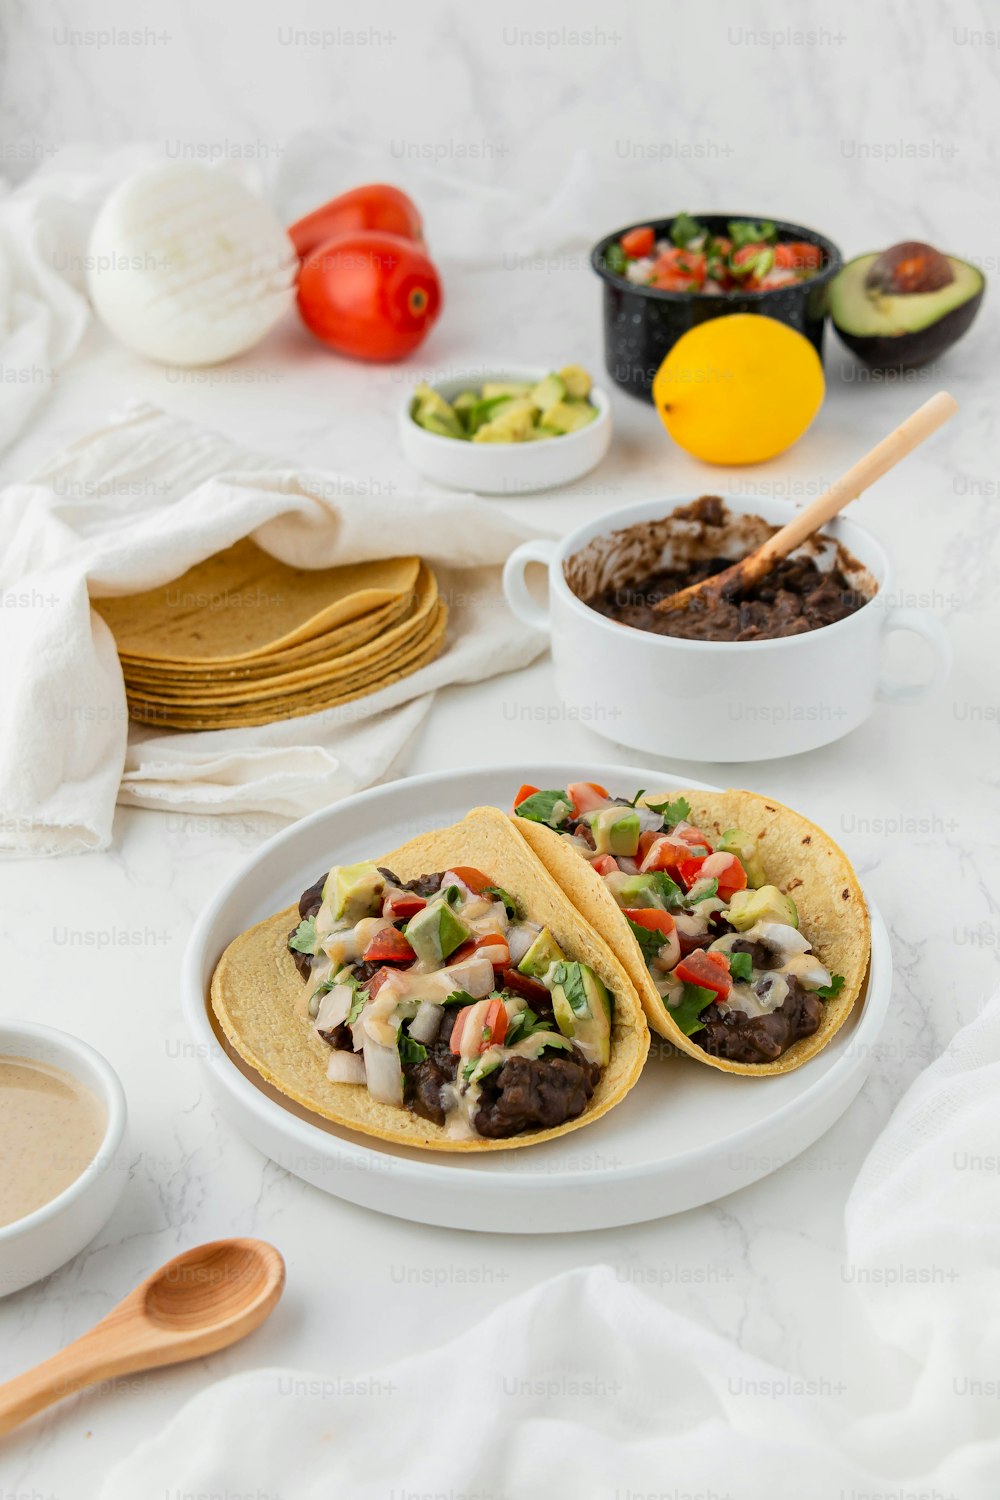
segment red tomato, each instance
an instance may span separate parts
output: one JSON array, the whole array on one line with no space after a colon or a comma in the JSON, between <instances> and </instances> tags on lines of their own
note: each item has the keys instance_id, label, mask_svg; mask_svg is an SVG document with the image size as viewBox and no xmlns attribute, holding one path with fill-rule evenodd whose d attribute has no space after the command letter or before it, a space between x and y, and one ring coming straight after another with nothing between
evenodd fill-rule
<instances>
[{"instance_id":1,"label":"red tomato","mask_svg":"<svg viewBox=\"0 0 1000 1500\"><path fill-rule=\"evenodd\" d=\"M383 967L378 970L372 977L367 986L363 986L367 991L369 997L374 998L383 984L390 976L393 970Z\"/></svg>"},{"instance_id":2,"label":"red tomato","mask_svg":"<svg viewBox=\"0 0 1000 1500\"><path fill-rule=\"evenodd\" d=\"M709 856L702 865L701 874L703 878L715 878L718 882L718 895L727 901L735 891L746 888L747 880L745 868L736 855L720 851Z\"/></svg>"},{"instance_id":3,"label":"red tomato","mask_svg":"<svg viewBox=\"0 0 1000 1500\"><path fill-rule=\"evenodd\" d=\"M819 246L803 242L787 242L774 247L774 265L780 269L806 270L818 270L822 263L822 252Z\"/></svg>"},{"instance_id":4,"label":"red tomato","mask_svg":"<svg viewBox=\"0 0 1000 1500\"><path fill-rule=\"evenodd\" d=\"M414 893L408 892L399 892L388 897L384 914L394 921L403 920L408 920L425 907L426 901Z\"/></svg>"},{"instance_id":5,"label":"red tomato","mask_svg":"<svg viewBox=\"0 0 1000 1500\"><path fill-rule=\"evenodd\" d=\"M398 188L384 184L369 184L345 192L294 223L287 231L301 260L332 238L363 231L374 230L390 233L418 243L423 243L421 216L412 200Z\"/></svg>"},{"instance_id":6,"label":"red tomato","mask_svg":"<svg viewBox=\"0 0 1000 1500\"><path fill-rule=\"evenodd\" d=\"M489 1001L482 1024L482 1036L476 1041L476 1045L469 1049L470 1055L479 1055L491 1045L501 1045L506 1034L508 1022L506 1010L503 1000L498 997ZM453 1026L450 1042L450 1051L457 1054L462 1051L462 1041L468 1019L471 1013L479 1010L479 1005L470 1005L461 1009Z\"/></svg>"},{"instance_id":7,"label":"red tomato","mask_svg":"<svg viewBox=\"0 0 1000 1500\"><path fill-rule=\"evenodd\" d=\"M715 991L717 999L724 999L729 993L732 986L728 960L723 953L695 950L682 959L672 971L681 981Z\"/></svg>"},{"instance_id":8,"label":"red tomato","mask_svg":"<svg viewBox=\"0 0 1000 1500\"><path fill-rule=\"evenodd\" d=\"M704 253L674 248L659 254L654 266L652 284L660 289L676 291L696 290L704 283L706 276L706 258Z\"/></svg>"},{"instance_id":9,"label":"red tomato","mask_svg":"<svg viewBox=\"0 0 1000 1500\"><path fill-rule=\"evenodd\" d=\"M454 964L465 960L481 949L488 948L496 951L489 954L495 967L506 967L510 962L509 946L504 938L498 934L484 934L469 939L450 955L448 964Z\"/></svg>"},{"instance_id":10,"label":"red tomato","mask_svg":"<svg viewBox=\"0 0 1000 1500\"><path fill-rule=\"evenodd\" d=\"M641 908L639 909L625 909L625 916L636 924L651 931L663 933L665 937L669 937L674 931L677 923L669 912L653 908Z\"/></svg>"},{"instance_id":11,"label":"red tomato","mask_svg":"<svg viewBox=\"0 0 1000 1500\"><path fill-rule=\"evenodd\" d=\"M474 867L452 866L451 870L473 893L480 894L489 886L493 884L490 878L481 871Z\"/></svg>"},{"instance_id":12,"label":"red tomato","mask_svg":"<svg viewBox=\"0 0 1000 1500\"><path fill-rule=\"evenodd\" d=\"M610 799L608 791L598 784L590 782L570 783L567 789L567 796L574 806L577 816L581 816L587 812L595 810L605 805Z\"/></svg>"},{"instance_id":13,"label":"red tomato","mask_svg":"<svg viewBox=\"0 0 1000 1500\"><path fill-rule=\"evenodd\" d=\"M529 976L522 973L517 969L508 967L503 970L502 977L503 988L507 989L531 1002L541 1002L547 1005L550 1001L550 993L544 985Z\"/></svg>"},{"instance_id":14,"label":"red tomato","mask_svg":"<svg viewBox=\"0 0 1000 1500\"><path fill-rule=\"evenodd\" d=\"M301 267L298 286L298 306L301 317L312 333L339 353L371 361L398 361L418 347L435 322L442 304L442 289L436 270L426 255L410 240L380 231L364 231L327 241L309 255Z\"/></svg>"},{"instance_id":15,"label":"red tomato","mask_svg":"<svg viewBox=\"0 0 1000 1500\"><path fill-rule=\"evenodd\" d=\"M617 861L611 854L605 854L600 856L591 862L592 868L602 877L612 873L618 872L619 868Z\"/></svg>"},{"instance_id":16,"label":"red tomato","mask_svg":"<svg viewBox=\"0 0 1000 1500\"><path fill-rule=\"evenodd\" d=\"M706 856L694 856L680 861L677 866L677 874L687 890L691 890L701 877L701 872Z\"/></svg>"},{"instance_id":17,"label":"red tomato","mask_svg":"<svg viewBox=\"0 0 1000 1500\"><path fill-rule=\"evenodd\" d=\"M773 248L765 242L754 242L743 246L732 255L732 266L737 267L755 259Z\"/></svg>"},{"instance_id":18,"label":"red tomato","mask_svg":"<svg viewBox=\"0 0 1000 1500\"><path fill-rule=\"evenodd\" d=\"M527 784L522 784L514 798L513 805L515 809L524 801L529 797L537 793L540 788Z\"/></svg>"},{"instance_id":19,"label":"red tomato","mask_svg":"<svg viewBox=\"0 0 1000 1500\"><path fill-rule=\"evenodd\" d=\"M621 247L626 255L633 258L646 257L652 252L655 242L655 234L652 227L646 226L631 230L622 236L620 242Z\"/></svg>"},{"instance_id":20,"label":"red tomato","mask_svg":"<svg viewBox=\"0 0 1000 1500\"><path fill-rule=\"evenodd\" d=\"M377 934L365 949L362 957L364 962L395 963L409 963L416 957L415 952L403 933L399 932L395 927L387 927Z\"/></svg>"},{"instance_id":21,"label":"red tomato","mask_svg":"<svg viewBox=\"0 0 1000 1500\"><path fill-rule=\"evenodd\" d=\"M690 847L703 849L707 852L710 847L708 838L698 829L691 824L675 826L671 837L678 839Z\"/></svg>"},{"instance_id":22,"label":"red tomato","mask_svg":"<svg viewBox=\"0 0 1000 1500\"><path fill-rule=\"evenodd\" d=\"M662 871L675 872L680 862L690 857L689 846L670 837L653 833L644 855L642 851L642 839L647 835L641 835L639 849L640 857L640 868L643 873Z\"/></svg>"}]
</instances>

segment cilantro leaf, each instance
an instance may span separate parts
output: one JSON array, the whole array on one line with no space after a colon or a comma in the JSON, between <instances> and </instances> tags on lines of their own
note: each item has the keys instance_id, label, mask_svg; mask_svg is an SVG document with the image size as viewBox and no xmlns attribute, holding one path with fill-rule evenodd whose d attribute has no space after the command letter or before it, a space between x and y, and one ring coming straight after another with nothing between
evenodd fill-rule
<instances>
[{"instance_id":1,"label":"cilantro leaf","mask_svg":"<svg viewBox=\"0 0 1000 1500\"><path fill-rule=\"evenodd\" d=\"M682 212L674 218L670 231L670 237L674 244L680 248L684 248L694 240L698 239L704 232L701 226L687 212Z\"/></svg>"},{"instance_id":2,"label":"cilantro leaf","mask_svg":"<svg viewBox=\"0 0 1000 1500\"><path fill-rule=\"evenodd\" d=\"M684 898L684 905L689 908L715 896L718 891L718 879L712 878L697 881L692 889Z\"/></svg>"},{"instance_id":3,"label":"cilantro leaf","mask_svg":"<svg viewBox=\"0 0 1000 1500\"><path fill-rule=\"evenodd\" d=\"M508 1047L539 1031L551 1031L552 1023L547 1020L540 1020L536 1013L528 1007L518 1013L509 1024L503 1044Z\"/></svg>"},{"instance_id":4,"label":"cilantro leaf","mask_svg":"<svg viewBox=\"0 0 1000 1500\"><path fill-rule=\"evenodd\" d=\"M501 887L494 885L489 885L483 888L482 894L491 896L495 899L503 902L508 916L513 920L520 920L521 912L517 900Z\"/></svg>"},{"instance_id":5,"label":"cilantro leaf","mask_svg":"<svg viewBox=\"0 0 1000 1500\"><path fill-rule=\"evenodd\" d=\"M628 263L628 259L619 242L615 241L607 247L604 256L605 265L607 270L616 275L623 275Z\"/></svg>"},{"instance_id":6,"label":"cilantro leaf","mask_svg":"<svg viewBox=\"0 0 1000 1500\"><path fill-rule=\"evenodd\" d=\"M524 819L544 824L554 829L559 827L568 820L573 811L572 805L565 790L540 790L522 801L515 810L515 815Z\"/></svg>"},{"instance_id":7,"label":"cilantro leaf","mask_svg":"<svg viewBox=\"0 0 1000 1500\"><path fill-rule=\"evenodd\" d=\"M685 797L681 796L674 799L670 799L658 804L646 803L650 810L662 816L666 825L670 827L687 819L691 811L690 804Z\"/></svg>"},{"instance_id":8,"label":"cilantro leaf","mask_svg":"<svg viewBox=\"0 0 1000 1500\"><path fill-rule=\"evenodd\" d=\"M400 1060L403 1065L418 1063L426 1060L428 1054L426 1046L418 1042L401 1030L398 1035L398 1048Z\"/></svg>"},{"instance_id":9,"label":"cilantro leaf","mask_svg":"<svg viewBox=\"0 0 1000 1500\"><path fill-rule=\"evenodd\" d=\"M752 958L750 954L745 952L733 952L728 955L730 974L735 981L748 982L752 979Z\"/></svg>"},{"instance_id":10,"label":"cilantro leaf","mask_svg":"<svg viewBox=\"0 0 1000 1500\"><path fill-rule=\"evenodd\" d=\"M463 1006L475 1003L474 997L464 990L459 989L450 993L448 997L441 1003L445 1006Z\"/></svg>"},{"instance_id":11,"label":"cilantro leaf","mask_svg":"<svg viewBox=\"0 0 1000 1500\"><path fill-rule=\"evenodd\" d=\"M733 221L728 224L729 234L734 251L748 244L761 242L772 243L778 238L775 224L771 221Z\"/></svg>"},{"instance_id":12,"label":"cilantro leaf","mask_svg":"<svg viewBox=\"0 0 1000 1500\"><path fill-rule=\"evenodd\" d=\"M288 940L288 946L297 951L312 956L316 955L318 948L318 940L315 929L315 917L309 917L302 920L295 932Z\"/></svg>"},{"instance_id":13,"label":"cilantro leaf","mask_svg":"<svg viewBox=\"0 0 1000 1500\"><path fill-rule=\"evenodd\" d=\"M667 909L683 907L685 898L683 891L669 875L663 871L653 872L654 885L650 888L660 897Z\"/></svg>"},{"instance_id":14,"label":"cilantro leaf","mask_svg":"<svg viewBox=\"0 0 1000 1500\"><path fill-rule=\"evenodd\" d=\"M346 1018L345 1024L352 1025L357 1021L360 1016L368 997L368 992L359 986L356 991Z\"/></svg>"},{"instance_id":15,"label":"cilantro leaf","mask_svg":"<svg viewBox=\"0 0 1000 1500\"><path fill-rule=\"evenodd\" d=\"M639 945L648 966L656 958L667 940L663 932L642 926L626 916L629 928Z\"/></svg>"},{"instance_id":16,"label":"cilantro leaf","mask_svg":"<svg viewBox=\"0 0 1000 1500\"><path fill-rule=\"evenodd\" d=\"M704 1023L699 1019L702 1011L717 999L715 991L685 982L681 999L675 1007L665 1003L667 1013L686 1036L704 1028Z\"/></svg>"},{"instance_id":17,"label":"cilantro leaf","mask_svg":"<svg viewBox=\"0 0 1000 1500\"><path fill-rule=\"evenodd\" d=\"M836 997L843 988L846 982L844 975L836 974L831 977L831 983L819 988L816 993L825 1000Z\"/></svg>"}]
</instances>

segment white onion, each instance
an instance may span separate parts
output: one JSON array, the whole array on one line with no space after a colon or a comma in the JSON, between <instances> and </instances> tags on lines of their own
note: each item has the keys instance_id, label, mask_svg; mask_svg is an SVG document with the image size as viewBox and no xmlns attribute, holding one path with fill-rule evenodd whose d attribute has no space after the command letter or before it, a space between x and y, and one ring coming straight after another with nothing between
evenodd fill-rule
<instances>
[{"instance_id":1,"label":"white onion","mask_svg":"<svg viewBox=\"0 0 1000 1500\"><path fill-rule=\"evenodd\" d=\"M541 931L540 927L534 923L525 921L512 925L507 932L507 939L510 955L511 966L517 967Z\"/></svg>"},{"instance_id":2,"label":"white onion","mask_svg":"<svg viewBox=\"0 0 1000 1500\"><path fill-rule=\"evenodd\" d=\"M365 1039L363 1051L366 1079L369 1092L373 1098L380 1102L397 1105L401 1104L403 1095L403 1077L397 1047L384 1046L372 1040L370 1036Z\"/></svg>"},{"instance_id":3,"label":"white onion","mask_svg":"<svg viewBox=\"0 0 1000 1500\"><path fill-rule=\"evenodd\" d=\"M421 1044L429 1044L437 1038L440 1028L443 1011L442 1007L424 999L419 1005L416 1015L409 1025L409 1036Z\"/></svg>"},{"instance_id":4,"label":"white onion","mask_svg":"<svg viewBox=\"0 0 1000 1500\"><path fill-rule=\"evenodd\" d=\"M317 1030L329 1030L346 1020L354 997L354 988L346 984L338 984L321 996L315 1024Z\"/></svg>"},{"instance_id":5,"label":"white onion","mask_svg":"<svg viewBox=\"0 0 1000 1500\"><path fill-rule=\"evenodd\" d=\"M298 261L292 243L271 209L230 173L191 163L171 163L143 169L126 179L111 195L99 213L90 239L88 285L95 310L113 334L134 351L169 365L194 366L213 364L241 354L259 342L291 304Z\"/></svg>"},{"instance_id":6,"label":"white onion","mask_svg":"<svg viewBox=\"0 0 1000 1500\"><path fill-rule=\"evenodd\" d=\"M664 830L664 819L662 815L645 806L637 805L634 812L638 813L640 832L659 832Z\"/></svg>"},{"instance_id":7,"label":"white onion","mask_svg":"<svg viewBox=\"0 0 1000 1500\"><path fill-rule=\"evenodd\" d=\"M334 1049L330 1054L326 1076L330 1082L365 1085L366 1081L366 1070L364 1060L357 1053Z\"/></svg>"},{"instance_id":8,"label":"white onion","mask_svg":"<svg viewBox=\"0 0 1000 1500\"><path fill-rule=\"evenodd\" d=\"M758 940L783 954L798 954L807 952L811 945L798 929L788 924L764 921L760 921L742 935L752 941Z\"/></svg>"},{"instance_id":9,"label":"white onion","mask_svg":"<svg viewBox=\"0 0 1000 1500\"><path fill-rule=\"evenodd\" d=\"M639 866L636 860L629 856L622 855L616 857L620 871L628 875L634 875L639 873Z\"/></svg>"}]
</instances>

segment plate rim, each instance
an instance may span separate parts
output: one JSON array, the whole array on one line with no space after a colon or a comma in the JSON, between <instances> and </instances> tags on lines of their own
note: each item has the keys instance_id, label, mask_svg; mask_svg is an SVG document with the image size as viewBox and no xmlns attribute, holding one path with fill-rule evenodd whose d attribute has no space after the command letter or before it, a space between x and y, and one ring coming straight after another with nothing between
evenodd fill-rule
<instances>
[{"instance_id":1,"label":"plate rim","mask_svg":"<svg viewBox=\"0 0 1000 1500\"><path fill-rule=\"evenodd\" d=\"M198 1044L208 1044L200 1061L227 1091L265 1123L275 1125L276 1118L304 1144L314 1144L322 1154L322 1142L357 1162L373 1159L384 1178L402 1175L438 1185L458 1185L460 1171L469 1179L489 1184L491 1191L554 1189L577 1178L575 1174L552 1168L501 1170L515 1153L497 1156L498 1169L484 1175L460 1157L441 1160L430 1151L426 1157L399 1156L388 1142L379 1150L304 1119L269 1098L229 1057L211 1026L200 974L208 935L220 911L250 874L276 851L322 823L335 820L346 809L377 801L404 788L438 785L472 774L522 776L525 765L565 773L566 760L534 761L527 757L518 762L505 761L420 773L371 786L309 814L271 836L237 866L201 912L189 936L181 968L181 1007L186 1025ZM633 1164L592 1168L586 1174L588 1183L635 1181L668 1169L667 1161L691 1167L750 1144L765 1130L772 1131L784 1118L826 1103L858 1068L858 1059L847 1050L813 1082L766 1117L721 1140L691 1147L678 1156ZM871 920L871 955L861 1013L853 1029L880 1034L890 1004L892 987L892 957L888 931L879 910L862 884ZM673 773L586 760L593 776L659 777L672 789L722 790L717 785Z\"/></svg>"}]
</instances>

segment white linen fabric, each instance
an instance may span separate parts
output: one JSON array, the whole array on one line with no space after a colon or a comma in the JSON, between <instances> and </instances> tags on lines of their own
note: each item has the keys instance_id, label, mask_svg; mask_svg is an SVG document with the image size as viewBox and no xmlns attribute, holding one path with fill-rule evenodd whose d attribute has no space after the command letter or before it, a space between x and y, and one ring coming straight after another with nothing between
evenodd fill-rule
<instances>
[{"instance_id":1,"label":"white linen fabric","mask_svg":"<svg viewBox=\"0 0 1000 1500\"><path fill-rule=\"evenodd\" d=\"M766 1363L618 1280L609 1266L571 1271L525 1293L446 1346L372 1373L262 1370L219 1382L189 1402L168 1426L124 1461L107 1481L101 1500L131 1500L149 1494L280 1494L284 1500L373 1499L392 1493L551 1500L555 1497L697 1497L721 1500L995 1500L1000 1472L1000 1320L995 1315L1000 1253L1000 1192L995 1123L1000 1074L999 995L910 1088L864 1164L847 1206L845 1255L854 1288L882 1344L842 1352L859 1367L881 1360L898 1368L887 1398L858 1412L833 1394L804 1392L801 1376Z\"/></svg>"},{"instance_id":2,"label":"white linen fabric","mask_svg":"<svg viewBox=\"0 0 1000 1500\"><path fill-rule=\"evenodd\" d=\"M115 801L188 813L264 812L297 817L383 777L430 708L434 689L523 667L545 649L545 637L517 622L503 600L499 568L514 546L537 532L473 496L359 496L344 475L306 471L242 450L228 440L147 406L139 406L43 465L29 483L10 485L0 495L0 533L6 543L0 565L0 654L6 676L5 711L0 721L0 852L24 854L79 852L109 845ZM137 592L174 579L191 566L248 535L289 565L319 567L413 553L431 563L451 611L444 652L435 661L377 693L334 709L261 727L190 734L129 727L122 676L111 632L89 606L89 598Z\"/></svg>"}]
</instances>

